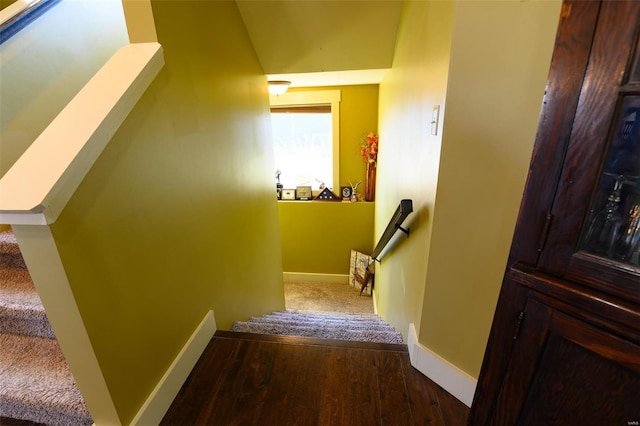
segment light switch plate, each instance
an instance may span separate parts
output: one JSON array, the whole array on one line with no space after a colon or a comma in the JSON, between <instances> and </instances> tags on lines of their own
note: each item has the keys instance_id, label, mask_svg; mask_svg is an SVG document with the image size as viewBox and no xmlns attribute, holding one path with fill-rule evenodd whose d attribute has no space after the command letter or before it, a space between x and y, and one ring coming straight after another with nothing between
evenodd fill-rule
<instances>
[{"instance_id":1,"label":"light switch plate","mask_svg":"<svg viewBox=\"0 0 640 426\"><path fill-rule=\"evenodd\" d=\"M430 124L431 128L431 135L437 135L438 125L439 116L439 112L440 106L438 105L434 105L433 108L432 112L432 116Z\"/></svg>"}]
</instances>

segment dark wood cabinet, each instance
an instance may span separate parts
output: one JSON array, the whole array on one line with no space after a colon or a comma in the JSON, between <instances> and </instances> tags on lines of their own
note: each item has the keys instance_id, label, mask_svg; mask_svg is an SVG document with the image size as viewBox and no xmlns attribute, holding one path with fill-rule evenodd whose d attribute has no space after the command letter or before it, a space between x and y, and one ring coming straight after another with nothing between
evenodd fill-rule
<instances>
[{"instance_id":1,"label":"dark wood cabinet","mask_svg":"<svg viewBox=\"0 0 640 426\"><path fill-rule=\"evenodd\" d=\"M469 425L627 425L640 423L640 48L640 1L575 1L564 1L528 178L500 295L469 419Z\"/></svg>"}]
</instances>

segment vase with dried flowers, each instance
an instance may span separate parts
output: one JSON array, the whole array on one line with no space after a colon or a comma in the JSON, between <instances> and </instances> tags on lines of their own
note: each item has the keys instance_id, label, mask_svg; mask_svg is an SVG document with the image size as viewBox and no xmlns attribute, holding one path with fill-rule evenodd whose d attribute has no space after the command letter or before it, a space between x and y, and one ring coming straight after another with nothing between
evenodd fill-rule
<instances>
[{"instance_id":1,"label":"vase with dried flowers","mask_svg":"<svg viewBox=\"0 0 640 426\"><path fill-rule=\"evenodd\" d=\"M365 184L365 201L374 201L375 199L376 172L378 149L378 144L379 140L377 135L372 132L369 132L362 137L360 145L361 149L360 153L367 166Z\"/></svg>"}]
</instances>

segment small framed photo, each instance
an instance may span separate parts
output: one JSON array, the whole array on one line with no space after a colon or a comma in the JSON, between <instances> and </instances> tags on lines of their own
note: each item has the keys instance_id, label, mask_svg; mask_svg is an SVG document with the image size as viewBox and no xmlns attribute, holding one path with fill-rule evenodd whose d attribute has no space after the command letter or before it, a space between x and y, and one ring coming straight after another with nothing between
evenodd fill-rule
<instances>
[{"instance_id":1,"label":"small framed photo","mask_svg":"<svg viewBox=\"0 0 640 426\"><path fill-rule=\"evenodd\" d=\"M343 186L341 187L341 191L340 193L343 200L350 200L352 192L352 188L349 186Z\"/></svg>"},{"instance_id":2,"label":"small framed photo","mask_svg":"<svg viewBox=\"0 0 640 426\"><path fill-rule=\"evenodd\" d=\"M312 187L310 186L298 186L296 189L296 199L301 200L310 200L313 198L312 191Z\"/></svg>"},{"instance_id":3,"label":"small framed photo","mask_svg":"<svg viewBox=\"0 0 640 426\"><path fill-rule=\"evenodd\" d=\"M282 189L281 198L283 200L295 200L295 189Z\"/></svg>"}]
</instances>

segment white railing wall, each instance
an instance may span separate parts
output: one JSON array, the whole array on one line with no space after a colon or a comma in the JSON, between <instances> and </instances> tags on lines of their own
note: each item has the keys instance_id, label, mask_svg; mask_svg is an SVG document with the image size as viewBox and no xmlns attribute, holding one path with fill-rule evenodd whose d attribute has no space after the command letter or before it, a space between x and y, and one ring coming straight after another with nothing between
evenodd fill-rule
<instances>
[{"instance_id":1,"label":"white railing wall","mask_svg":"<svg viewBox=\"0 0 640 426\"><path fill-rule=\"evenodd\" d=\"M118 50L40 135L4 176L0 180L0 224L19 225L46 225L54 222L101 152L164 64L161 46L157 43L140 43L125 46Z\"/></svg>"}]
</instances>

